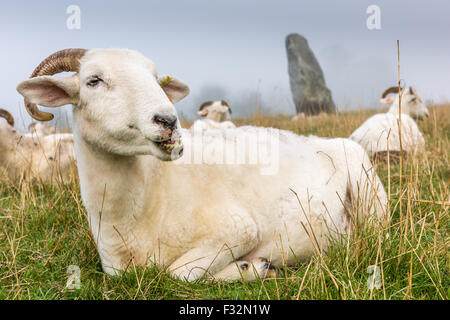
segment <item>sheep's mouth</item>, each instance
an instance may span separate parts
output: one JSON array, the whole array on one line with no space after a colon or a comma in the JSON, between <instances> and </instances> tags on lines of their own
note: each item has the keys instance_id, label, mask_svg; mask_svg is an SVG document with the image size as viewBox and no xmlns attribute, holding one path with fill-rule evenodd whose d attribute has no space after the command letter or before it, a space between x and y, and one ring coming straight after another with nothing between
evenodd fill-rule
<instances>
[{"instance_id":1,"label":"sheep's mouth","mask_svg":"<svg viewBox=\"0 0 450 320\"><path fill-rule=\"evenodd\" d=\"M154 141L155 145L162 151L167 154L177 153L178 155L181 151L182 153L183 145L180 139L176 139L178 140L170 140L162 141L158 142Z\"/></svg>"}]
</instances>

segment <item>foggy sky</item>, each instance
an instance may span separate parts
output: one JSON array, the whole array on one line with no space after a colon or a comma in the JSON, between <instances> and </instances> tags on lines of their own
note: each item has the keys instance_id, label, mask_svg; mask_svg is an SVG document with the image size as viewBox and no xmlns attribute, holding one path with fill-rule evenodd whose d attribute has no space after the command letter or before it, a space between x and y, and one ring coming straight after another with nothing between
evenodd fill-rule
<instances>
[{"instance_id":1,"label":"foggy sky","mask_svg":"<svg viewBox=\"0 0 450 320\"><path fill-rule=\"evenodd\" d=\"M450 64L449 21L450 5L448 1L329 0L301 1L288 0L214 1L208 0L170 1L61 1L42 0L33 2L20 0L1 4L0 19L0 38L2 42L0 83L2 91L0 106L12 111L13 115L23 119L16 122L27 124L30 120L23 107L23 101L15 89L18 83L27 78L41 60L55 51L70 47L97 48L123 47L138 50L155 62L160 74L168 73L190 85L191 95L175 107L187 117L194 117L197 104L210 92L222 95L210 99L223 99L240 106L240 110L233 109L235 115L245 115L255 106L249 105L247 110L241 104L250 104L258 94L266 110L294 114L295 110L290 91L285 48L285 35L295 32L306 37L324 72L327 83L339 110L379 106L377 102L382 91L397 82L396 40L400 39L401 75L408 85L414 85L424 100L444 101L450 98ZM368 30L366 26L366 8L373 3L381 8L381 30ZM75 4L81 7L81 30L67 30L67 6Z\"/></svg>"}]
</instances>

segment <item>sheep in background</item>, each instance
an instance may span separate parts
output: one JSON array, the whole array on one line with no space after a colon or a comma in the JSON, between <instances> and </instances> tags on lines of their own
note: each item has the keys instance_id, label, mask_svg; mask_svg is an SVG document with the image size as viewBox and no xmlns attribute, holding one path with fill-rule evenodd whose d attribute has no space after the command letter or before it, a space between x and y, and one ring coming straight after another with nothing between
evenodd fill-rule
<instances>
[{"instance_id":1,"label":"sheep in background","mask_svg":"<svg viewBox=\"0 0 450 320\"><path fill-rule=\"evenodd\" d=\"M41 137L49 135L54 134L56 133L56 129L55 126L49 126L43 123L39 122L32 122L28 127L28 131L30 131L24 135L27 136L36 136Z\"/></svg>"},{"instance_id":2,"label":"sheep in background","mask_svg":"<svg viewBox=\"0 0 450 320\"><path fill-rule=\"evenodd\" d=\"M425 151L425 140L417 125L411 116L420 119L429 115L429 111L413 87L405 88L401 88L401 107L402 111L401 118L401 145L400 147L399 122L399 106L398 87L390 87L383 92L381 102L384 103L392 103L387 113L374 115L368 119L357 129L350 135L350 139L357 142L374 158L381 159L386 159L388 150L393 160L398 160L401 150L406 154L416 155ZM389 94L394 94L397 93L395 98L388 97Z\"/></svg>"},{"instance_id":3,"label":"sheep in background","mask_svg":"<svg viewBox=\"0 0 450 320\"><path fill-rule=\"evenodd\" d=\"M28 126L29 132L24 134L24 136L33 138L34 141L37 142L43 137L48 136L53 136L53 138L66 139L64 138L70 139L68 140L73 139L73 134L71 133L56 133L56 127L54 126L50 126L40 122L33 122Z\"/></svg>"},{"instance_id":4,"label":"sheep in background","mask_svg":"<svg viewBox=\"0 0 450 320\"><path fill-rule=\"evenodd\" d=\"M50 120L52 115L39 110L36 103L50 108L72 103L74 136L82 198L87 211L91 231L101 259L103 270L109 274L119 274L127 269L131 261L137 265L163 265L177 278L192 281L205 277L230 281L240 279L253 280L272 272L268 259L275 265L292 264L310 258L315 252L327 249L329 238L350 232L358 219L379 220L385 219L386 193L365 151L356 143L347 139L326 139L301 137L291 132L267 128L246 127L223 131L211 130L198 137L193 131L181 129L174 104L189 94L189 88L175 77L159 76L153 63L138 52L125 49L67 49L52 54L35 69L31 78L20 83L16 89L24 96L26 109L36 120ZM269 146L279 164L276 174L262 175L260 171L263 164L221 165L208 164L216 156L213 150L218 145L224 146L225 155L235 151L235 145L228 143L252 133L260 137L256 144L266 150ZM186 158L193 150L204 153L203 163L194 165ZM65 71L77 72L67 77L50 76ZM252 148L244 148L247 157L252 155Z\"/></svg>"},{"instance_id":5,"label":"sheep in background","mask_svg":"<svg viewBox=\"0 0 450 320\"><path fill-rule=\"evenodd\" d=\"M429 110L423 102L415 89L411 85L407 90L406 87L401 88L401 108L402 114L406 114L412 117L417 119L421 119L429 117ZM390 87L383 92L380 102L387 104L392 104L388 111L388 113L399 115L399 94L398 96L399 88L397 87ZM395 98L389 97L390 94L395 94Z\"/></svg>"},{"instance_id":6,"label":"sheep in background","mask_svg":"<svg viewBox=\"0 0 450 320\"><path fill-rule=\"evenodd\" d=\"M215 129L221 130L225 129L236 128L236 126L229 120L232 112L230 106L226 101L222 100L223 101L209 101L205 102L201 105L199 109L198 114L204 118L196 120L191 127L192 130L197 130L199 131Z\"/></svg>"},{"instance_id":7,"label":"sheep in background","mask_svg":"<svg viewBox=\"0 0 450 320\"><path fill-rule=\"evenodd\" d=\"M55 134L37 138L25 135L14 129L14 118L6 110L0 109L0 166L2 174L13 180L18 180L23 178L40 180L45 183L49 183L66 182L70 181L75 173L75 155L73 147L73 137L69 134Z\"/></svg>"},{"instance_id":8,"label":"sheep in background","mask_svg":"<svg viewBox=\"0 0 450 320\"><path fill-rule=\"evenodd\" d=\"M223 100L219 101L208 101L203 103L199 108L197 113L201 116L218 122L222 122L230 119L232 112L231 108L227 102Z\"/></svg>"}]
</instances>

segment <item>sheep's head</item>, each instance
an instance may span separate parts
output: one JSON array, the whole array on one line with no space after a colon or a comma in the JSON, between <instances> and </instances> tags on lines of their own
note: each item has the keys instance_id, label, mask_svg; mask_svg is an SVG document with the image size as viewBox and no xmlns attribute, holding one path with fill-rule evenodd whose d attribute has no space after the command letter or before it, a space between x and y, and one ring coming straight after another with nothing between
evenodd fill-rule
<instances>
[{"instance_id":1,"label":"sheep's head","mask_svg":"<svg viewBox=\"0 0 450 320\"><path fill-rule=\"evenodd\" d=\"M51 55L38 66L29 80L22 81L16 89L25 97L25 104L30 115L37 120L46 121L54 117L50 114L39 110L36 104L48 107L57 107L67 104L73 104L74 131L90 144L100 149L114 154L125 155L151 154L162 160L174 160L182 155L182 144L180 138L180 124L173 104L184 98L189 92L189 88L179 80L169 76L158 77L154 64L140 53L125 49L96 49L87 51L83 49L66 49ZM74 75L66 77L57 77L49 76L64 71L74 71Z\"/></svg>"},{"instance_id":2,"label":"sheep's head","mask_svg":"<svg viewBox=\"0 0 450 320\"><path fill-rule=\"evenodd\" d=\"M405 87L400 89L401 91L401 104L402 112L416 118L421 119L430 115L428 109L418 94L416 90L412 87L407 88ZM398 98L399 88L397 87L390 87L384 91L382 95L381 102L387 104L391 104L389 111L393 113L398 114L399 104L399 96ZM391 94L396 94L394 98L389 96Z\"/></svg>"},{"instance_id":3,"label":"sheep's head","mask_svg":"<svg viewBox=\"0 0 450 320\"><path fill-rule=\"evenodd\" d=\"M198 113L201 116L219 122L225 121L229 119L232 112L230 107L226 101L222 100L223 101L208 101L203 103L200 107Z\"/></svg>"}]
</instances>

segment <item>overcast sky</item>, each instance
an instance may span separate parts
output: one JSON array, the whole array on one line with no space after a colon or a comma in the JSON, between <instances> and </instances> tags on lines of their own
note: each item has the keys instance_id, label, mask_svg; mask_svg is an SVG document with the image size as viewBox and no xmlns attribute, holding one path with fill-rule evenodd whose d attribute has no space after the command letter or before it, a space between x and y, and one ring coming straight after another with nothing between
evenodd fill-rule
<instances>
[{"instance_id":1,"label":"overcast sky","mask_svg":"<svg viewBox=\"0 0 450 320\"><path fill-rule=\"evenodd\" d=\"M175 107L189 117L193 117L195 108L208 88L219 88L223 96L211 97L218 99L228 99L232 107L253 92L260 92L265 109L294 115L295 110L290 92L285 47L285 35L295 32L306 37L324 72L327 84L339 109L376 107L381 92L388 86L394 85L397 80L396 39L400 39L401 73L407 84L415 86L425 100L443 101L450 99L450 2L434 0L421 1L379 0L307 0L231 0L223 1L201 0L177 1L56 1L50 0L30 1L17 0L8 2L2 1L0 15L0 38L2 42L0 83L2 90L0 106L12 111L16 117L21 115L25 124L31 120L24 112L22 99L15 89L18 83L26 78L43 58L60 49L71 47L95 48L104 47L121 47L139 50L156 63L159 72L174 75L188 84L191 89L191 95ZM67 7L74 4L81 8L81 29L71 31L66 27ZM367 16L366 10L369 5L378 5L381 10L381 30L369 30L366 25Z\"/></svg>"}]
</instances>

